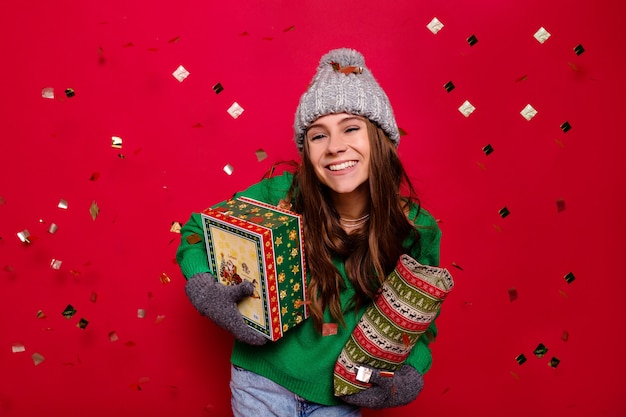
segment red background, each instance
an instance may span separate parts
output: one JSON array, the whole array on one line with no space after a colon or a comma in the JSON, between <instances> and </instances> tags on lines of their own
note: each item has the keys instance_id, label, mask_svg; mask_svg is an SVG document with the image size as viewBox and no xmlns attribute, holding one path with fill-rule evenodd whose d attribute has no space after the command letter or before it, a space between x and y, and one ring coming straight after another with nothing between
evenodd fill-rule
<instances>
[{"instance_id":1,"label":"red background","mask_svg":"<svg viewBox=\"0 0 626 417\"><path fill-rule=\"evenodd\" d=\"M345 46L359 49L392 101L403 136L399 150L426 207L439 219L443 231L442 264L452 272L457 283L439 318L440 336L433 346L434 365L419 400L402 409L365 413L369 416L623 416L626 367L622 261L626 228L624 194L626 149L624 130L624 5L620 0L601 0L577 5L569 1L362 1L126 2L35 1L5 3L0 14L2 64L2 147L0 163L0 415L172 416L229 416L228 363L231 337L197 314L184 295L184 281L173 259L180 235L170 231L170 225L258 180L275 161L297 158L291 131L294 110L323 52ZM246 110L236 121L225 111L236 100ZM435 16L446 25L436 36L425 27ZM477 110L466 119L457 109L467 99ZM181 64L191 73L181 84L171 74ZM529 122L519 113L529 102L539 113ZM553 35L542 45L532 35L542 26ZM26 229L33 235L31 244L23 244L16 234ZM69 303L78 310L69 320L61 313ZM532 352L541 342L549 350L541 359ZM101 211L93 221L88 210L94 200ZM111 136L123 138L122 149L111 148ZM55 99L41 97L45 87L54 87ZM63 261L59 271L49 267L52 258ZM36 366L31 356L37 352L46 359ZM565 134L559 126L567 120L573 128ZM217 96L212 88L219 81L225 89ZM449 93L442 86L450 80L457 87ZM488 157L481 150L488 143L495 149ZM231 176L222 171L226 163L235 167ZM572 49L581 43L586 51L578 56ZM256 158L258 148L268 153L264 161ZM76 328L81 317L89 321L85 329ZM466 40L473 33L479 41L472 47ZM67 210L56 207L62 198L69 202ZM498 211L506 206L511 214L503 219ZM67 99L64 89L73 88L76 96ZM522 353L528 361L520 366L515 359ZM51 222L59 226L55 234L48 233ZM557 200L564 200L565 210L557 211ZM564 278L570 271L576 279L568 284ZM556 368L548 365L554 357L561 361ZM163 285L162 273L172 280Z\"/></svg>"}]
</instances>

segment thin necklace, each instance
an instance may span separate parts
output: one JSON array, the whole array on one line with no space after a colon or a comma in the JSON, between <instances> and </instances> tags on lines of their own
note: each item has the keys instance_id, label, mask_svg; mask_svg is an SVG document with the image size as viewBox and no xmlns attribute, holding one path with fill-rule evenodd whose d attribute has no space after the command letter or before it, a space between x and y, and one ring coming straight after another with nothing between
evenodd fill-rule
<instances>
[{"instance_id":1,"label":"thin necklace","mask_svg":"<svg viewBox=\"0 0 626 417\"><path fill-rule=\"evenodd\" d=\"M361 226L369 220L370 214L368 213L363 216L359 218L355 219L347 219L340 217L339 220L341 225L347 228L356 228Z\"/></svg>"}]
</instances>

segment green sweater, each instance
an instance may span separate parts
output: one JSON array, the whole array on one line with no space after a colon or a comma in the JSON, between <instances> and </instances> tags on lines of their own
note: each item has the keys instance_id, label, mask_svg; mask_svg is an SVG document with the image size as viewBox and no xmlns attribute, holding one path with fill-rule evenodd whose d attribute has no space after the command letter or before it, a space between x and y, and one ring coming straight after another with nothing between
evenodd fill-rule
<instances>
[{"instance_id":1,"label":"green sweater","mask_svg":"<svg viewBox=\"0 0 626 417\"><path fill-rule=\"evenodd\" d=\"M268 378L303 398L316 403L327 405L342 404L341 400L333 395L333 374L334 366L339 354L367 306L356 312L352 311L344 315L346 327L338 326L337 334L330 336L322 336L314 328L312 319L305 321L285 334L282 338L275 342L269 342L262 346L252 346L236 341L233 350L231 360L233 364ZM194 213L181 230L181 241L176 257L183 274L187 279L199 272L216 272L209 270L206 249L203 241L191 245L185 237L195 233L204 236L200 214ZM422 264L438 266L440 231L433 217L422 208L416 218L417 206L413 205L409 213L409 217L420 231L421 251L409 254ZM286 173L281 176L266 179L235 195L235 197L244 196L274 205L284 198L291 184L292 174ZM422 336L412 350L406 362L423 374L430 368L432 361L428 337ZM335 264L344 279L346 287L340 297L344 309L354 294L354 288L346 276L343 262L336 261ZM411 248L413 241L409 237L404 243L405 248ZM326 322L333 322L328 309L325 313ZM429 329L434 337L437 333L434 322Z\"/></svg>"}]
</instances>

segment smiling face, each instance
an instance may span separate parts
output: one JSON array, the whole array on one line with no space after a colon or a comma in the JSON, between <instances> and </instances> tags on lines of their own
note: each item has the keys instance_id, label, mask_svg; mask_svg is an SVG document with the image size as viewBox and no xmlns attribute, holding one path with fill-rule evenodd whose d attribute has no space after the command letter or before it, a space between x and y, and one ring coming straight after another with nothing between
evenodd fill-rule
<instances>
[{"instance_id":1,"label":"smiling face","mask_svg":"<svg viewBox=\"0 0 626 417\"><path fill-rule=\"evenodd\" d=\"M309 159L319 180L337 194L364 193L368 192L367 182L369 177L370 145L366 123L363 117L351 115L346 113L324 115L313 122L307 130L305 140Z\"/></svg>"}]
</instances>

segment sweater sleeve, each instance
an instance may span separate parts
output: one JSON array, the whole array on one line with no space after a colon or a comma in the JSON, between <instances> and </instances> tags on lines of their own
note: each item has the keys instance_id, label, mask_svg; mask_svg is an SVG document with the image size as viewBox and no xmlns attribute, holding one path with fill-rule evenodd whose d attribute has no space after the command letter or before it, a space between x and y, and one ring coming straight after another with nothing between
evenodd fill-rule
<instances>
[{"instance_id":1,"label":"sweater sleeve","mask_svg":"<svg viewBox=\"0 0 626 417\"><path fill-rule=\"evenodd\" d=\"M420 246L418 254L412 253L413 257L420 263L424 265L439 266L440 258L440 244L441 232L435 220L429 213L422 209L417 219L413 220L420 235ZM437 328L434 319L424 334L420 336L408 357L406 363L412 366L423 375L429 370L432 364L432 354L429 345L437 336Z\"/></svg>"}]
</instances>

